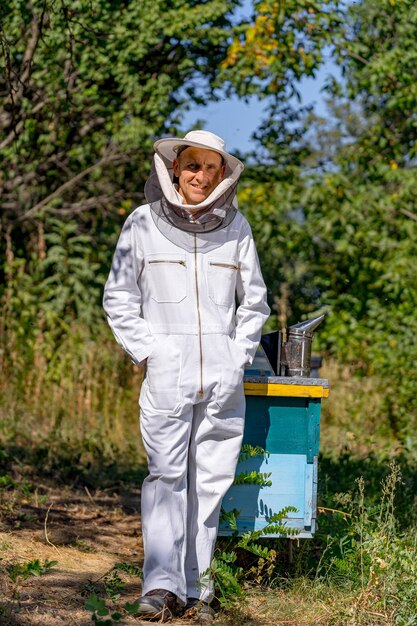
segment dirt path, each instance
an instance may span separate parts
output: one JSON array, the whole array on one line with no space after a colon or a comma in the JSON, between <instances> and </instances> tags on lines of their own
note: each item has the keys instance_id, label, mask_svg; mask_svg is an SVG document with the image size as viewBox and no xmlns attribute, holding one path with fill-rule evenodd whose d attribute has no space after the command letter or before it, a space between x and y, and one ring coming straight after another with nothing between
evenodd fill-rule
<instances>
[{"instance_id":1,"label":"dirt path","mask_svg":"<svg viewBox=\"0 0 417 626\"><path fill-rule=\"evenodd\" d=\"M92 613L85 608L86 599L95 593L113 610L122 608L126 602L132 603L141 591L141 580L137 570L142 564L142 547L140 535L139 490L125 490L120 493L109 490L91 492L87 490L73 490L46 483L38 484L36 490L25 494L25 488L3 490L0 513L0 624L9 626L85 626L93 624ZM36 558L43 567L47 561L57 563L39 576L13 576L13 566L23 566L31 562L36 571ZM216 624L243 624L259 626L270 622L252 618L251 611L246 610L244 615L216 619ZM171 620L173 626L194 624L194 618ZM123 619L123 624L150 624L127 615ZM115 596L114 603L108 598L109 594Z\"/></svg>"},{"instance_id":2,"label":"dirt path","mask_svg":"<svg viewBox=\"0 0 417 626\"><path fill-rule=\"evenodd\" d=\"M140 578L125 572L112 572L116 563L138 566L142 563L142 548L140 540L140 524L138 511L139 492L130 491L121 496L111 491L74 491L41 483L34 494L26 499L19 491L8 495L7 501L2 503L2 512L0 540L2 563L2 572L0 592L3 609L0 615L0 624L25 625L92 624L91 613L84 608L85 600L94 593L105 596L105 585L116 587L115 574L119 576L119 587L125 601L132 602L140 591ZM21 576L15 583L8 574L6 567L30 562L38 558L43 565L46 560L58 562L41 576L30 576L24 581Z\"/></svg>"}]
</instances>

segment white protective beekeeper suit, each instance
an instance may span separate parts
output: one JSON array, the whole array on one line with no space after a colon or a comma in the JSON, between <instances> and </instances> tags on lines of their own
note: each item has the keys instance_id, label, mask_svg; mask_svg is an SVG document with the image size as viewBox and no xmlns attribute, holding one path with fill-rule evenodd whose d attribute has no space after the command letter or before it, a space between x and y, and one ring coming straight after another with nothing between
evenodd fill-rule
<instances>
[{"instance_id":1,"label":"white protective beekeeper suit","mask_svg":"<svg viewBox=\"0 0 417 626\"><path fill-rule=\"evenodd\" d=\"M245 404L243 389L243 367L253 359L269 309L266 303L266 292L249 224L233 205L237 181L243 168L239 160L225 152L223 140L205 131L192 131L182 140L159 140L155 145L154 169L145 189L149 203L139 207L127 219L118 242L104 296L104 308L115 337L136 364L147 362L146 376L140 392L140 425L150 471L142 486L142 525L145 556L143 594L154 589L165 589L176 594L182 603L191 597L210 601L213 593L211 582L201 574L211 565L222 499L233 480L243 435ZM184 205L172 182L172 162L180 145L217 150L226 160L225 177L206 200L198 205ZM194 220L188 211L208 208L201 218Z\"/></svg>"}]
</instances>

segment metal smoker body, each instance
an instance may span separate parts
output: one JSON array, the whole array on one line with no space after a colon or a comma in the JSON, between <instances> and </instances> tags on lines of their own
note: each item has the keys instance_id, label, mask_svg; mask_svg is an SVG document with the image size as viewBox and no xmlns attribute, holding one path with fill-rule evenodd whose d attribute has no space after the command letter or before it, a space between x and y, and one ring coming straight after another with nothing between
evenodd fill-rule
<instances>
[{"instance_id":1,"label":"metal smoker body","mask_svg":"<svg viewBox=\"0 0 417 626\"><path fill-rule=\"evenodd\" d=\"M286 341L283 341L282 332L279 333L278 342L278 373L282 376L286 376L309 377L311 370L311 347L314 330L324 318L325 313L315 318L301 322L291 326L286 329Z\"/></svg>"}]
</instances>

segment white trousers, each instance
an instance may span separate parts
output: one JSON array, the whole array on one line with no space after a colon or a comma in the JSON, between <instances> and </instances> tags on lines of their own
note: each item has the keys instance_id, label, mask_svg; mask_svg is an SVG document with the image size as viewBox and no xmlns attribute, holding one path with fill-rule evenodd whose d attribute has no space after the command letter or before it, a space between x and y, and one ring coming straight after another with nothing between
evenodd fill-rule
<instances>
[{"instance_id":1,"label":"white trousers","mask_svg":"<svg viewBox=\"0 0 417 626\"><path fill-rule=\"evenodd\" d=\"M181 602L185 603L187 597L200 598L210 602L213 596L213 586L208 578L202 579L201 575L210 565L217 535L219 516L222 499L233 480L242 442L245 407L245 401L242 383L224 397L221 404L215 394L210 398L196 404L189 400L176 409L174 414L156 409L152 391L145 379L141 393L141 432L148 460L149 473L142 486L142 527L145 557L143 570L144 578L142 593L158 588L166 589L176 594Z\"/></svg>"}]
</instances>

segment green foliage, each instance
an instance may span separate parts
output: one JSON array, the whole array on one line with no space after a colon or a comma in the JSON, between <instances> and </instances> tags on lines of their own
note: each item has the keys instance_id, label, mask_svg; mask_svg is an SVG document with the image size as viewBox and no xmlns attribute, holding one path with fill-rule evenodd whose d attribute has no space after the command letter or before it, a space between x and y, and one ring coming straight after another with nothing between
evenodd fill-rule
<instances>
[{"instance_id":1,"label":"green foliage","mask_svg":"<svg viewBox=\"0 0 417 626\"><path fill-rule=\"evenodd\" d=\"M304 250L310 255L310 266L321 305L329 308L329 314L321 334L322 346L330 349L345 361L354 365L358 373L379 377L381 393L385 396L385 413L395 434L403 438L413 430L417 417L415 381L409 375L410 367L417 363L416 320L414 313L417 300L417 293L412 267L416 249L416 223L401 213L402 208L407 205L407 196L415 184L415 171L394 171L386 166L380 166L380 180L370 183L358 172L348 177L341 172L328 175L310 191L306 212L311 245L306 240ZM352 169L352 159L343 164Z\"/></svg>"},{"instance_id":2,"label":"green foliage","mask_svg":"<svg viewBox=\"0 0 417 626\"><path fill-rule=\"evenodd\" d=\"M99 580L100 584L104 592L109 599L114 602L120 598L121 593L127 584L123 579L120 574L126 574L130 576L143 577L141 568L132 564L124 563L116 563L112 569Z\"/></svg>"},{"instance_id":3,"label":"green foliage","mask_svg":"<svg viewBox=\"0 0 417 626\"><path fill-rule=\"evenodd\" d=\"M1 109L1 170L8 173L0 180L6 220L38 216L43 209L65 216L91 210L117 210L126 198L139 197L138 185L149 170L148 156L155 137L172 131L181 109L209 93L209 84L216 74L218 64L224 57L231 29L230 14L238 3L234 1L210 0L202 4L177 0L173 2L141 0L85 3L79 0L68 6L62 2L36 0L30 4L19 0L14 0L1 7L0 54L5 70L0 80L0 89L4 97Z\"/></svg>"},{"instance_id":4,"label":"green foliage","mask_svg":"<svg viewBox=\"0 0 417 626\"><path fill-rule=\"evenodd\" d=\"M277 552L275 548L259 543L265 536L274 534L278 537L288 537L296 534L297 530L286 527L285 520L290 512L297 512L296 508L288 506L270 517L267 524L262 530L245 532L241 537L237 537L237 519L239 512L235 510L227 512L222 509L221 520L229 522L231 528L234 532L234 536L227 541L227 549L217 548L210 566L200 577L200 586L205 587L210 579L214 585L215 596L221 607L225 609L235 606L237 602L245 600L246 596L245 590L247 585L254 582L258 584L270 585L277 566ZM246 563L242 566L242 556Z\"/></svg>"},{"instance_id":5,"label":"green foliage","mask_svg":"<svg viewBox=\"0 0 417 626\"><path fill-rule=\"evenodd\" d=\"M200 584L203 588L209 580L213 582L217 599L223 608L229 608L245 598L245 585L254 580L257 584L270 582L277 565L277 553L275 549L258 542L268 535L275 535L279 537L288 537L296 534L298 530L290 528L286 525L288 514L298 510L292 506L288 506L267 518L267 524L262 530L245 532L238 538L238 519L240 512L236 509L228 511L221 509L220 521L227 524L233 532L232 538L227 541L227 550L218 549L213 559L209 569L200 575ZM236 475L233 484L238 485L249 484L263 486L271 486L273 481L269 480L271 473L244 470ZM242 448L238 463L244 463L248 460L258 456L265 458L270 454L261 447L245 444ZM241 559L237 556L242 554L246 556L250 555L256 558L255 562L245 563L245 567L241 567Z\"/></svg>"},{"instance_id":6,"label":"green foliage","mask_svg":"<svg viewBox=\"0 0 417 626\"><path fill-rule=\"evenodd\" d=\"M84 329L73 327L73 331L55 351L53 358L47 360L45 355L48 345L36 344L32 361L16 359L4 367L1 381L0 412L0 446L9 451L12 457L42 468L45 475L59 477L63 480L91 485L101 476L114 485L127 470L132 475L143 462L143 452L139 435L137 398L142 375L124 356L121 350L115 350L114 341L109 330L104 327L93 336ZM4 473L14 477L7 462ZM141 480L140 471L135 480Z\"/></svg>"},{"instance_id":7,"label":"green foliage","mask_svg":"<svg viewBox=\"0 0 417 626\"><path fill-rule=\"evenodd\" d=\"M0 477L0 488L3 489L12 488L15 486L15 482L12 477L8 474L2 474Z\"/></svg>"},{"instance_id":8,"label":"green foliage","mask_svg":"<svg viewBox=\"0 0 417 626\"><path fill-rule=\"evenodd\" d=\"M125 609L129 615L134 615L137 613L139 606L138 602L130 603L126 602L124 606L126 608Z\"/></svg>"},{"instance_id":9,"label":"green foliage","mask_svg":"<svg viewBox=\"0 0 417 626\"><path fill-rule=\"evenodd\" d=\"M244 444L241 449L239 457L239 464L247 460L256 456L262 456L266 459L269 455L269 452L265 451L262 447L258 446L253 446L249 444Z\"/></svg>"},{"instance_id":10,"label":"green foliage","mask_svg":"<svg viewBox=\"0 0 417 626\"><path fill-rule=\"evenodd\" d=\"M88 599L85 604L85 608L93 613L91 620L96 624L112 626L112 625L121 621L123 615L117 611L112 613L108 609L104 600L95 595L91 595Z\"/></svg>"},{"instance_id":11,"label":"green foliage","mask_svg":"<svg viewBox=\"0 0 417 626\"><path fill-rule=\"evenodd\" d=\"M355 162L359 161L363 169L367 169L372 173L375 166L382 162L408 167L413 163L417 153L416 138L415 111L417 95L416 82L417 74L415 49L413 45L417 30L417 8L413 0L383 0L377 4L369 0L362 0L362 2L351 4L347 11L345 27L336 34L335 43L337 59L345 74L345 89L347 97L360 103L367 123L358 141L360 151L355 156Z\"/></svg>"},{"instance_id":12,"label":"green foliage","mask_svg":"<svg viewBox=\"0 0 417 626\"><path fill-rule=\"evenodd\" d=\"M118 571L123 572L131 576L135 576L141 578L143 578L143 572L141 567L128 563L116 563L114 566L114 570Z\"/></svg>"},{"instance_id":13,"label":"green foliage","mask_svg":"<svg viewBox=\"0 0 417 626\"><path fill-rule=\"evenodd\" d=\"M8 565L6 568L9 578L15 583L23 581L32 576L38 577L47 573L51 568L55 567L58 563L57 561L49 561L47 558L43 563L38 559L34 559L23 564L16 564Z\"/></svg>"},{"instance_id":14,"label":"green foliage","mask_svg":"<svg viewBox=\"0 0 417 626\"><path fill-rule=\"evenodd\" d=\"M269 479L272 473L267 473L255 471L248 471L246 470L236 475L233 483L234 485L249 484L253 484L261 486L271 486L272 483Z\"/></svg>"},{"instance_id":15,"label":"green foliage","mask_svg":"<svg viewBox=\"0 0 417 626\"><path fill-rule=\"evenodd\" d=\"M240 514L240 510L234 509L226 511L222 506L220 516L220 522L227 523L230 529L237 532L237 518Z\"/></svg>"},{"instance_id":16,"label":"green foliage","mask_svg":"<svg viewBox=\"0 0 417 626\"><path fill-rule=\"evenodd\" d=\"M75 319L87 328L92 328L102 321L102 315L98 307L104 278L104 274L100 256L96 250L96 242L92 235L79 234L76 221L64 222L51 218L46 223L46 232L42 233L43 241L43 251L41 260L32 255L29 259L15 256L4 268L7 280L3 297L3 333L14 333L17 341L24 337L26 345L26 355L32 354L40 331L49 343L45 356L50 360L57 342L66 335Z\"/></svg>"},{"instance_id":17,"label":"green foliage","mask_svg":"<svg viewBox=\"0 0 417 626\"><path fill-rule=\"evenodd\" d=\"M269 479L271 473L260 472L255 470L250 471L246 470L243 470L236 475L233 482L234 485L250 484L262 486L271 486L272 483ZM257 456L262 456L266 459L269 454L261 446L253 446L249 444L242 445L242 448L239 457L239 464L243 463L248 460Z\"/></svg>"},{"instance_id":18,"label":"green foliage","mask_svg":"<svg viewBox=\"0 0 417 626\"><path fill-rule=\"evenodd\" d=\"M334 32L341 22L341 16L338 8L339 2L328 0L287 0L276 2L272 0L257 0L254 4L254 12L253 21L241 24L229 49L228 55L222 66L227 77L234 83L240 96L258 92L263 95L284 96L298 94L295 82L304 76L314 76L323 59L323 49L331 40Z\"/></svg>"},{"instance_id":19,"label":"green foliage","mask_svg":"<svg viewBox=\"0 0 417 626\"><path fill-rule=\"evenodd\" d=\"M204 578L210 576L215 587L216 598L222 608L229 608L238 602L244 600L245 594L239 579L243 573L243 569L235 565L233 556L229 553L223 552L218 556L213 558L209 569L201 575L201 581L204 586Z\"/></svg>"},{"instance_id":20,"label":"green foliage","mask_svg":"<svg viewBox=\"0 0 417 626\"><path fill-rule=\"evenodd\" d=\"M138 612L139 604L136 602L132 603L126 602L124 605L124 612L122 613L118 611L112 611L106 604L105 600L94 594L85 601L85 608L92 613L91 619L94 624L113 626L113 624L121 623L125 614L134 616ZM113 598L116 600L119 598Z\"/></svg>"},{"instance_id":21,"label":"green foliage","mask_svg":"<svg viewBox=\"0 0 417 626\"><path fill-rule=\"evenodd\" d=\"M417 548L414 529L404 532L399 532L396 511L396 492L402 481L399 467L391 462L390 471L381 484L379 501L372 505L366 504L365 483L363 478L357 479L357 493L343 495L344 505L348 507L341 524L332 524L332 532L327 537L327 543L317 568L316 577L317 581L324 580L329 584L336 584L348 590L361 591L357 603L356 610L364 612L378 612L382 615L391 615L394 623L402 626L415 624L415 608L417 604ZM333 514L340 517L340 511Z\"/></svg>"},{"instance_id":22,"label":"green foliage","mask_svg":"<svg viewBox=\"0 0 417 626\"><path fill-rule=\"evenodd\" d=\"M414 447L417 418L417 380L409 374L417 364L417 291L414 268L417 250L416 171L415 165L417 134L414 112L417 105L414 75L416 70L414 47L417 19L416 7L409 1L374 3L370 0L345 5L318 3L332 13L332 53L343 73L343 81L328 80L333 120L329 123L310 114L304 117L290 112L283 118L279 109L273 111L258 133L260 144L257 161L249 171L239 198L254 231L275 317L269 323L271 328L285 326L318 312L328 312L326 322L318 330L315 347L350 367L350 375L373 377L382 401L373 422L381 435L393 435L409 447ZM273 83L277 76L272 65L264 67L263 80ZM339 21L342 8L345 17Z\"/></svg>"},{"instance_id":23,"label":"green foliage","mask_svg":"<svg viewBox=\"0 0 417 626\"><path fill-rule=\"evenodd\" d=\"M303 248L318 296L315 302L331 310L322 333L322 346L328 348L353 365L359 374L374 375L380 380L380 391L384 398L384 420L403 441L411 436L417 422L416 385L408 371L417 364L416 316L417 291L413 268L416 251L416 190L415 150L417 131L410 115L410 107L414 110L417 103L417 93L409 85L414 67L412 42L415 36L417 12L410 2L383 3L377 8L372 2L364 1L349 8L347 25L336 40L336 50L342 63L346 81L346 94L355 104L361 124L356 125L355 133L341 140L335 152L332 169L315 179L306 190L305 205L306 235ZM348 124L342 116L338 123L346 129ZM371 30L363 30L364 23L373 25Z\"/></svg>"},{"instance_id":24,"label":"green foliage","mask_svg":"<svg viewBox=\"0 0 417 626\"><path fill-rule=\"evenodd\" d=\"M133 576L142 576L142 570L136 566L125 563L116 563L112 569L96 582L89 586L88 591L93 592L87 599L85 603L85 608L92 613L91 619L96 624L106 624L110 626L114 624L120 623L125 615L134 615L137 613L139 606L137 602L132 603L126 602L121 610L107 607L106 600L101 597L101 593L105 594L112 604L116 603L119 599L126 585L119 573L124 573Z\"/></svg>"},{"instance_id":25,"label":"green foliage","mask_svg":"<svg viewBox=\"0 0 417 626\"><path fill-rule=\"evenodd\" d=\"M77 226L75 222L64 223L58 220L50 220L51 230L45 236L47 251L45 258L39 264L38 270L46 276L39 288L39 295L44 298L43 309L46 319L50 314L54 322L59 318L64 319L69 311L82 323L90 326L97 321L96 312L91 305L91 302L97 302L100 296L101 285L97 284L97 272L100 265L91 258L94 247L94 242L91 236L77 234ZM84 288L86 284L90 285L88 291Z\"/></svg>"},{"instance_id":26,"label":"green foliage","mask_svg":"<svg viewBox=\"0 0 417 626\"><path fill-rule=\"evenodd\" d=\"M61 444L67 449L74 449L76 441L81 443L82 455L92 456L99 446L110 461L121 442L115 443L115 437L128 442L132 440L123 434L124 425L137 426L136 393L142 374L127 361L121 351L114 351L114 340L105 323L100 301L103 286L110 262L111 246L117 235L114 229L99 229L94 236L81 232L75 221L65 222L49 217L38 233L37 242L38 253L26 257L24 253L7 256L4 268L6 280L0 291L0 364L3 374L0 384L1 435L3 439L19 439L43 447L46 438L51 462ZM58 454L62 462L65 454Z\"/></svg>"},{"instance_id":27,"label":"green foliage","mask_svg":"<svg viewBox=\"0 0 417 626\"><path fill-rule=\"evenodd\" d=\"M113 569L113 570L103 581L105 592L110 600L114 601L120 598L120 592L125 588L125 583L120 576L117 569Z\"/></svg>"}]
</instances>

